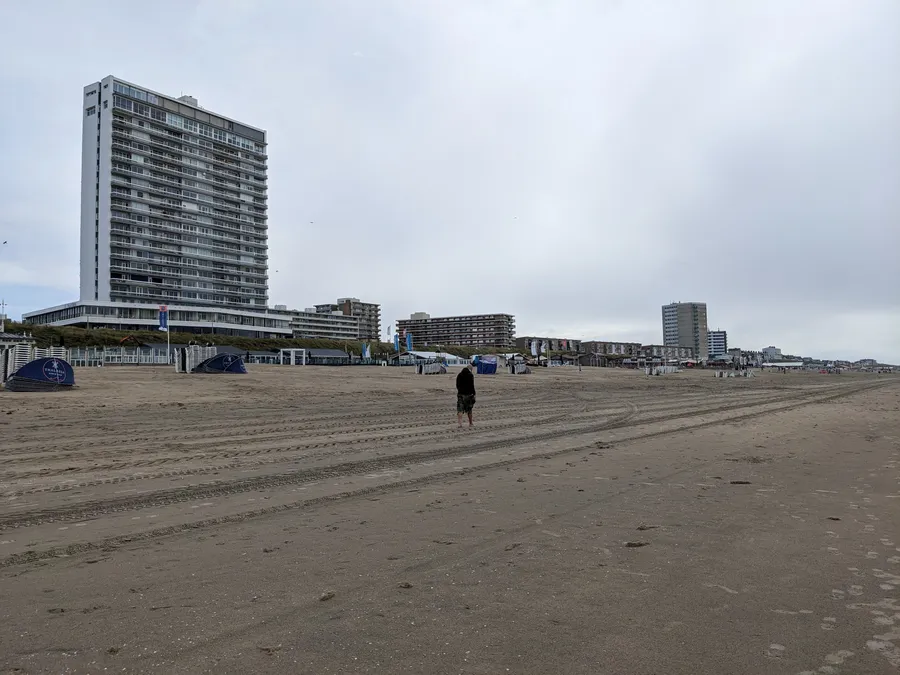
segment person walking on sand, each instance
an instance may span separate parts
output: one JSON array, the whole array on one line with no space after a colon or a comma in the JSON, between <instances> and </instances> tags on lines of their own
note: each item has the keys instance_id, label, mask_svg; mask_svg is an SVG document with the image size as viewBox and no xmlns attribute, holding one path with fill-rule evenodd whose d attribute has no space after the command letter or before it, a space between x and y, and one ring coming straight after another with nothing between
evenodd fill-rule
<instances>
[{"instance_id":1,"label":"person walking on sand","mask_svg":"<svg viewBox=\"0 0 900 675\"><path fill-rule=\"evenodd\" d=\"M457 408L458 428L462 429L463 423L463 414L467 415L470 429L474 426L473 419L473 410L476 400L476 396L474 378L471 365L466 365L457 376L456 380L457 396Z\"/></svg>"}]
</instances>

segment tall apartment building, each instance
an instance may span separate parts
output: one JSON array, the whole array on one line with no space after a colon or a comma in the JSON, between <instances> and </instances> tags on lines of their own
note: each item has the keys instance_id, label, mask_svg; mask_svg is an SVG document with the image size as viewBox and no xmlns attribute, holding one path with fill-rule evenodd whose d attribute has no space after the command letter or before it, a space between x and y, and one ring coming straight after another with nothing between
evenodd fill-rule
<instances>
[{"instance_id":1,"label":"tall apartment building","mask_svg":"<svg viewBox=\"0 0 900 675\"><path fill-rule=\"evenodd\" d=\"M708 352L709 356L718 356L726 354L728 350L727 331L722 330L708 331Z\"/></svg>"},{"instance_id":2,"label":"tall apartment building","mask_svg":"<svg viewBox=\"0 0 900 675\"><path fill-rule=\"evenodd\" d=\"M694 348L695 358L703 361L707 360L709 355L707 313L706 303L682 303L678 302L662 306L663 344L666 346Z\"/></svg>"},{"instance_id":3,"label":"tall apartment building","mask_svg":"<svg viewBox=\"0 0 900 675\"><path fill-rule=\"evenodd\" d=\"M191 96L169 97L110 76L84 87L82 103L81 232L80 301L24 315L30 323L110 325L147 328L155 324L159 305L169 307L169 324L174 330L202 331L219 324L224 332L254 336L291 335L285 316L267 313L268 291L267 197L267 144L265 131L205 110Z\"/></svg>"},{"instance_id":4,"label":"tall apartment building","mask_svg":"<svg viewBox=\"0 0 900 675\"><path fill-rule=\"evenodd\" d=\"M412 333L415 344L425 346L460 346L511 349L515 343L515 317L508 314L488 314L448 317L431 317L426 313L414 313L407 319L397 320L397 331Z\"/></svg>"},{"instance_id":5,"label":"tall apartment building","mask_svg":"<svg viewBox=\"0 0 900 675\"><path fill-rule=\"evenodd\" d=\"M339 298L336 303L316 305L316 312L329 314L339 312L358 319L359 329L358 340L379 340L381 336L381 310L379 304L362 302L357 298Z\"/></svg>"}]
</instances>

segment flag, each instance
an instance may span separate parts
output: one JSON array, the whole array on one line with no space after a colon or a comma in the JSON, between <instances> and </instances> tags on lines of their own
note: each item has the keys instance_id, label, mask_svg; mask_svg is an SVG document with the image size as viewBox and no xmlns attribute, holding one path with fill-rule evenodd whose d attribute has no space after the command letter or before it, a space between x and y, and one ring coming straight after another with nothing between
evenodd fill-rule
<instances>
[{"instance_id":1,"label":"flag","mask_svg":"<svg viewBox=\"0 0 900 675\"><path fill-rule=\"evenodd\" d=\"M168 332L168 310L166 305L159 305L159 330L162 331Z\"/></svg>"},{"instance_id":2,"label":"flag","mask_svg":"<svg viewBox=\"0 0 900 675\"><path fill-rule=\"evenodd\" d=\"M533 340L531 342L530 340L531 346L531 353L533 357L537 357L538 355L538 345L537 341Z\"/></svg>"},{"instance_id":3,"label":"flag","mask_svg":"<svg viewBox=\"0 0 900 675\"><path fill-rule=\"evenodd\" d=\"M413 337L411 333L407 333L406 336L406 345L407 351L412 351L413 347Z\"/></svg>"},{"instance_id":4,"label":"flag","mask_svg":"<svg viewBox=\"0 0 900 675\"><path fill-rule=\"evenodd\" d=\"M399 335L395 333L394 336L394 345L395 351L399 352L400 350L400 346Z\"/></svg>"}]
</instances>

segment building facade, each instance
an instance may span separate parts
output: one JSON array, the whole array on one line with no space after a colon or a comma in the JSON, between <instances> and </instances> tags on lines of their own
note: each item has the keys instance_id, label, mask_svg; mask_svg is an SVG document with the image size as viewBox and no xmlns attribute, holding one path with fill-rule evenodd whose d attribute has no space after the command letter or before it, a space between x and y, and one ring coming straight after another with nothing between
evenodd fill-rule
<instances>
[{"instance_id":1,"label":"building facade","mask_svg":"<svg viewBox=\"0 0 900 675\"><path fill-rule=\"evenodd\" d=\"M638 357L645 360L688 361L696 361L696 353L693 347L686 347L663 345L642 345L638 352Z\"/></svg>"},{"instance_id":2,"label":"building facade","mask_svg":"<svg viewBox=\"0 0 900 675\"><path fill-rule=\"evenodd\" d=\"M414 313L407 319L397 320L397 330L402 334L411 332L415 344L426 346L462 346L480 348L485 347L511 349L515 344L515 317L508 314L485 314L449 317L432 317L426 313Z\"/></svg>"},{"instance_id":3,"label":"building facade","mask_svg":"<svg viewBox=\"0 0 900 675\"><path fill-rule=\"evenodd\" d=\"M637 356L641 345L641 343L605 341L587 341L583 343L583 352L590 354L609 356L625 356L623 357Z\"/></svg>"},{"instance_id":4,"label":"building facade","mask_svg":"<svg viewBox=\"0 0 900 675\"><path fill-rule=\"evenodd\" d=\"M81 299L152 304L198 304L264 310L268 302L267 185L267 145L264 131L203 110L192 97L171 98L111 77L85 87L82 158L81 269Z\"/></svg>"},{"instance_id":5,"label":"building facade","mask_svg":"<svg viewBox=\"0 0 900 675\"><path fill-rule=\"evenodd\" d=\"M706 361L709 355L707 313L707 307L705 303L697 303L693 302L685 303L678 302L662 306L663 342L665 346L694 348L695 358Z\"/></svg>"},{"instance_id":6,"label":"building facade","mask_svg":"<svg viewBox=\"0 0 900 675\"><path fill-rule=\"evenodd\" d=\"M728 353L727 331L722 330L708 331L708 354L710 357L723 355Z\"/></svg>"},{"instance_id":7,"label":"building facade","mask_svg":"<svg viewBox=\"0 0 900 675\"><path fill-rule=\"evenodd\" d=\"M575 352L577 353L582 351L582 342L579 340L571 339L529 336L525 337L516 338L515 343L516 349L525 354L545 353L546 351L557 352Z\"/></svg>"},{"instance_id":8,"label":"building facade","mask_svg":"<svg viewBox=\"0 0 900 675\"><path fill-rule=\"evenodd\" d=\"M769 346L762 349L762 354L766 362L770 362L783 360L782 350L774 346Z\"/></svg>"},{"instance_id":9,"label":"building facade","mask_svg":"<svg viewBox=\"0 0 900 675\"><path fill-rule=\"evenodd\" d=\"M250 326L240 334L255 335L276 328L279 335L291 335L286 322L268 316L267 144L265 131L201 108L191 96L169 97L110 76L84 87L81 108L83 126L82 141L80 240L80 302L24 315L31 323L55 323L60 314L100 315L114 323L132 319L128 310L135 310L143 322L143 308L171 307L169 324L172 329L189 331L206 322L206 316L216 316L216 323Z\"/></svg>"},{"instance_id":10,"label":"building facade","mask_svg":"<svg viewBox=\"0 0 900 675\"><path fill-rule=\"evenodd\" d=\"M282 338L291 337L290 316L270 309L259 311L233 310L211 307L168 305L168 323L171 330L202 334L213 333L256 338ZM83 302L79 301L23 314L24 323L34 325L72 326L89 329L98 328L126 331L157 330L159 323L159 308L153 305L111 302Z\"/></svg>"},{"instance_id":11,"label":"building facade","mask_svg":"<svg viewBox=\"0 0 900 675\"><path fill-rule=\"evenodd\" d=\"M348 316L339 311L328 313L318 311L312 307L302 311L292 311L290 323L294 338L341 340L350 341L358 341L360 332L359 319L353 316Z\"/></svg>"},{"instance_id":12,"label":"building facade","mask_svg":"<svg viewBox=\"0 0 900 675\"><path fill-rule=\"evenodd\" d=\"M338 312L358 319L359 330L358 339L363 340L381 340L381 310L379 304L362 302L357 298L339 298L336 303L316 305L315 310L320 313L331 314Z\"/></svg>"}]
</instances>

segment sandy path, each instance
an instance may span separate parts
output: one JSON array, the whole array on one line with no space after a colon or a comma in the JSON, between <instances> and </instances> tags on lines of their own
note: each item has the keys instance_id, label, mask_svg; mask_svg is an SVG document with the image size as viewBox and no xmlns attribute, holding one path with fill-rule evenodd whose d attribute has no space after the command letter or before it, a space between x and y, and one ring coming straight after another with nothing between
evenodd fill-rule
<instances>
[{"instance_id":1,"label":"sandy path","mask_svg":"<svg viewBox=\"0 0 900 675\"><path fill-rule=\"evenodd\" d=\"M544 371L529 377L479 377L479 428L472 433L453 430L452 380L384 369L257 369L245 378L183 377L152 368L78 372L81 389L64 396L0 396L0 423L0 586L4 600L0 666L31 672L122 672L493 672L890 673L900 610L894 592L900 584L900 492L900 386L875 377L774 375L746 380L719 380L697 373L653 379L618 371Z\"/></svg>"}]
</instances>

